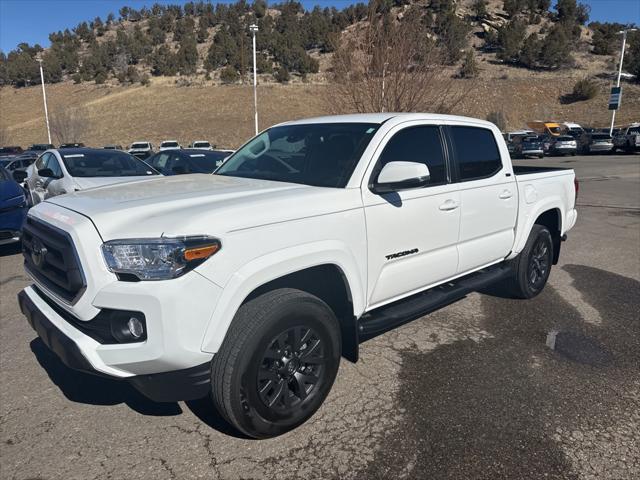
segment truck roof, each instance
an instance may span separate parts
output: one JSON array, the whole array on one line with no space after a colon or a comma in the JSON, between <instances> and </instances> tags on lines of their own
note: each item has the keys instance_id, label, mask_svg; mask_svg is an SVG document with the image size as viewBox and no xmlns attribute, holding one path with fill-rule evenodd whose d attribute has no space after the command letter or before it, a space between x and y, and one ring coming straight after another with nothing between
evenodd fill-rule
<instances>
[{"instance_id":1,"label":"truck roof","mask_svg":"<svg viewBox=\"0 0 640 480\"><path fill-rule=\"evenodd\" d=\"M278 125L298 125L314 123L372 123L381 124L391 119L400 121L421 120L448 121L454 121L469 122L477 124L484 124L488 126L494 126L490 122L474 118L461 116L437 114L433 113L399 113L390 112L386 113L370 113L358 114L336 115L316 117L297 120L282 123Z\"/></svg>"}]
</instances>

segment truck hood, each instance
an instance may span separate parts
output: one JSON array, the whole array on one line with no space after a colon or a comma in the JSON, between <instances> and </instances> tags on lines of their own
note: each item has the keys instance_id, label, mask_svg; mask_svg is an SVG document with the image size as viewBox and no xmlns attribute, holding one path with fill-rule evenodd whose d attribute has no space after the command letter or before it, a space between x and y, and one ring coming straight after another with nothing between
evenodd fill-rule
<instances>
[{"instance_id":1,"label":"truck hood","mask_svg":"<svg viewBox=\"0 0 640 480\"><path fill-rule=\"evenodd\" d=\"M237 230L351 209L362 205L358 190L326 188L279 182L205 174L191 174L158 178L107 186L50 198L45 202L61 206L90 218L105 241L120 238L136 238L199 234L220 235Z\"/></svg>"},{"instance_id":2,"label":"truck hood","mask_svg":"<svg viewBox=\"0 0 640 480\"><path fill-rule=\"evenodd\" d=\"M147 179L151 178L151 176L128 176L124 177L74 177L73 180L78 189L83 190L91 188L104 186Z\"/></svg>"}]
</instances>

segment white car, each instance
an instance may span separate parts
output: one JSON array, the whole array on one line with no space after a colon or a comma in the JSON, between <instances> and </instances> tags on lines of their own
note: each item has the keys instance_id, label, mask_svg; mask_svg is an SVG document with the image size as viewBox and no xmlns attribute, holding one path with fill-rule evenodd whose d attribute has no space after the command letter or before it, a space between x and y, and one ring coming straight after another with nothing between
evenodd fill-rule
<instances>
[{"instance_id":1,"label":"white car","mask_svg":"<svg viewBox=\"0 0 640 480\"><path fill-rule=\"evenodd\" d=\"M577 184L573 170L547 167L514 167L498 127L486 121L447 115L383 113L326 117L294 121L269 128L240 148L212 175L180 175L74 193L50 199L30 210L24 229L24 264L34 283L19 294L20 308L42 339L69 367L126 380L148 397L159 402L194 399L211 395L215 407L233 426L251 437L262 438L281 434L305 422L322 405L336 377L341 356L356 362L360 342L497 282L505 284L517 298L532 298L542 291L559 256L561 243L576 221Z\"/></svg>"},{"instance_id":2,"label":"white car","mask_svg":"<svg viewBox=\"0 0 640 480\"><path fill-rule=\"evenodd\" d=\"M202 140L193 141L189 148L193 149L208 150L213 150L213 146L207 141Z\"/></svg>"},{"instance_id":3,"label":"white car","mask_svg":"<svg viewBox=\"0 0 640 480\"><path fill-rule=\"evenodd\" d=\"M150 155L153 151L153 146L150 142L142 141L133 142L127 152L134 155L139 153L146 154Z\"/></svg>"},{"instance_id":4,"label":"white car","mask_svg":"<svg viewBox=\"0 0 640 480\"><path fill-rule=\"evenodd\" d=\"M69 148L61 150L55 149L47 150L28 169L25 184L28 191L30 204L35 205L55 196L95 187L146 179L155 176L160 176L158 172L142 161L127 153L117 150L82 148Z\"/></svg>"},{"instance_id":5,"label":"white car","mask_svg":"<svg viewBox=\"0 0 640 480\"><path fill-rule=\"evenodd\" d=\"M166 140L168 141L163 141L160 145L159 149L160 151L171 150L180 149L182 148L180 144L177 141L173 140Z\"/></svg>"}]
</instances>

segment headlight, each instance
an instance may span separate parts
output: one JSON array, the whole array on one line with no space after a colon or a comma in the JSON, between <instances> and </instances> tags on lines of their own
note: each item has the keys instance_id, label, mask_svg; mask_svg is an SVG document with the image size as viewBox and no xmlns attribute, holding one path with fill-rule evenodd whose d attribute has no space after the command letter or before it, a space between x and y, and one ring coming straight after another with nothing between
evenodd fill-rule
<instances>
[{"instance_id":1,"label":"headlight","mask_svg":"<svg viewBox=\"0 0 640 480\"><path fill-rule=\"evenodd\" d=\"M109 270L123 277L132 276L139 280L164 280L178 277L199 265L220 250L221 244L217 239L205 236L191 236L187 237L144 239L128 239L108 241L102 245L103 255Z\"/></svg>"}]
</instances>

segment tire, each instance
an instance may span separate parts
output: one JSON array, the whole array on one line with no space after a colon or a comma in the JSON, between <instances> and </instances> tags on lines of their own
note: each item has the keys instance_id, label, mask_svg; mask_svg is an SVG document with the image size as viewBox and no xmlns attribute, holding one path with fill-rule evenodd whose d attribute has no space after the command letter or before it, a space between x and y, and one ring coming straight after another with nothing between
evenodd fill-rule
<instances>
[{"instance_id":1,"label":"tire","mask_svg":"<svg viewBox=\"0 0 640 480\"><path fill-rule=\"evenodd\" d=\"M235 315L222 346L212 361L212 396L215 407L230 424L249 437L258 438L275 437L295 428L310 418L323 403L335 380L341 358L341 341L339 324L332 310L319 298L299 290L284 288L267 292L243 304Z\"/></svg>"},{"instance_id":2,"label":"tire","mask_svg":"<svg viewBox=\"0 0 640 480\"><path fill-rule=\"evenodd\" d=\"M541 293L548 280L553 260L553 243L551 234L545 226L536 224L533 227L524 249L515 260L515 268L514 277L507 281L512 294L517 298L528 299L532 298Z\"/></svg>"}]
</instances>

